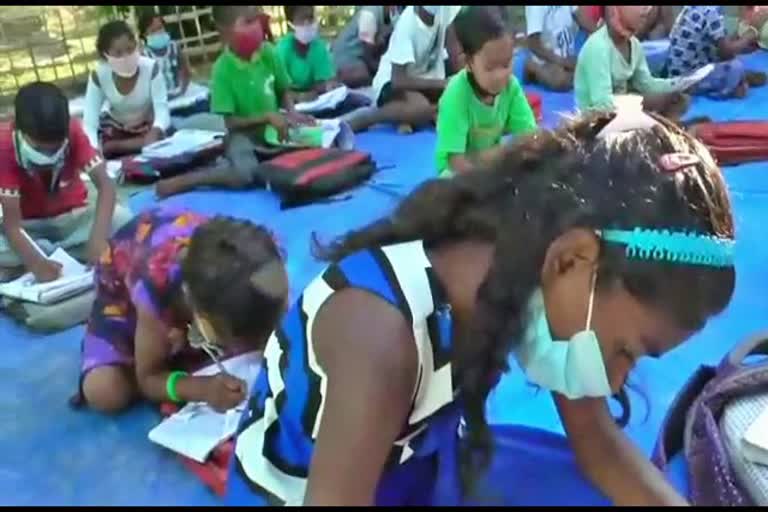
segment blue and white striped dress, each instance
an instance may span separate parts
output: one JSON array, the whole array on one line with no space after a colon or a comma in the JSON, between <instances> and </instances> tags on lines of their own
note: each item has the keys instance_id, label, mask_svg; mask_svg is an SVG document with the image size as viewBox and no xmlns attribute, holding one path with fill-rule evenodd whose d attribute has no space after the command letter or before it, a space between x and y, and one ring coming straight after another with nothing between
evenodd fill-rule
<instances>
[{"instance_id":1,"label":"blue and white striped dress","mask_svg":"<svg viewBox=\"0 0 768 512\"><path fill-rule=\"evenodd\" d=\"M422 242L415 241L356 253L329 267L308 286L267 342L264 355L264 366L255 386L236 439L235 455L228 482L227 502L234 505L298 505L303 502L314 446L325 404L327 377L316 357L312 332L315 317L323 304L336 291L351 287L369 291L396 307L411 324L418 354L418 377L408 422L392 449L377 495L377 503L403 504L407 502L430 501L433 488L438 478L433 456L447 447L449 461L438 462L438 467L448 463L447 471L451 474L449 488L454 486L455 462L453 440L456 436L459 415L454 412L456 390L452 375L450 312L445 295L427 257ZM402 468L419 466L420 476L430 489L421 488L412 492L430 494L423 497L405 496L404 481L414 482L413 476L403 477ZM435 427L441 423L439 439L435 438ZM428 467L418 459L431 461Z\"/></svg>"}]
</instances>

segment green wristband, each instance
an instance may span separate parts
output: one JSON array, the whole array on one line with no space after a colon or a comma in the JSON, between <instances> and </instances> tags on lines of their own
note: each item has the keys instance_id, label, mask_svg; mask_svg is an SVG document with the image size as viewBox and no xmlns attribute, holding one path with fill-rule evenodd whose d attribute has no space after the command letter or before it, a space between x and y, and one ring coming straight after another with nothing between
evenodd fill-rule
<instances>
[{"instance_id":1,"label":"green wristband","mask_svg":"<svg viewBox=\"0 0 768 512\"><path fill-rule=\"evenodd\" d=\"M175 371L170 373L166 382L166 391L169 398L172 402L178 403L183 401L179 397L176 392L176 385L179 378L184 377L188 375L188 373L183 371Z\"/></svg>"}]
</instances>

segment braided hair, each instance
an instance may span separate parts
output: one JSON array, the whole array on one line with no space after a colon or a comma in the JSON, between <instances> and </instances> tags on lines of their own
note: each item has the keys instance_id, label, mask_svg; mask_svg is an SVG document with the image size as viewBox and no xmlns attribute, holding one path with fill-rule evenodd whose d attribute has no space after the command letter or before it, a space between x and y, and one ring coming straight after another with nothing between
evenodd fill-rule
<instances>
[{"instance_id":1,"label":"braided hair","mask_svg":"<svg viewBox=\"0 0 768 512\"><path fill-rule=\"evenodd\" d=\"M623 133L605 140L595 136L615 115L602 113L567 121L556 131L544 131L519 139L507 147L500 158L485 168L449 179L428 181L408 196L392 214L327 246L316 245L317 254L333 262L364 249L420 239L430 248L450 240L471 239L495 244L493 261L477 293L475 311L467 333L469 352L462 352L460 383L468 432L461 465L464 484L469 487L491 458L491 437L485 416L485 403L494 381L491 376L507 370L510 351L524 333L527 303L538 283L547 248L560 235L574 228L603 229L663 228L734 238L734 229L730 202L722 175L705 146L664 118L652 129ZM701 330L708 318L722 311L730 301L735 284L735 269L626 259L623 246L601 243L597 288L604 288L619 282L638 301L669 313L685 331ZM661 171L657 164L662 154L681 152L697 155L701 163L672 174Z\"/></svg>"}]
</instances>

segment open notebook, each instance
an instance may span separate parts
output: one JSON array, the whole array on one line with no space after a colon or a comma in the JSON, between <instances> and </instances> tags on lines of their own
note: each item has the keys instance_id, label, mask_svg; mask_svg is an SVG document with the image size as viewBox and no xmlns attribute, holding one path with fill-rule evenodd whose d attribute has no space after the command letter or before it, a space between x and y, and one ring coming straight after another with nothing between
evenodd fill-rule
<instances>
[{"instance_id":1,"label":"open notebook","mask_svg":"<svg viewBox=\"0 0 768 512\"><path fill-rule=\"evenodd\" d=\"M158 159L169 159L184 154L203 150L213 145L222 143L225 133L221 132L193 129L182 129L177 131L170 137L161 140L143 148L140 157Z\"/></svg>"},{"instance_id":2,"label":"open notebook","mask_svg":"<svg viewBox=\"0 0 768 512\"><path fill-rule=\"evenodd\" d=\"M155 443L203 464L211 452L220 443L235 434L242 413L245 409L246 401L225 413L218 413L203 403L190 403L177 412L164 420L149 432L148 438ZM221 362L228 372L245 381L250 389L258 376L262 358L260 352L250 352ZM194 373L201 376L218 374L218 369L215 364Z\"/></svg>"},{"instance_id":3,"label":"open notebook","mask_svg":"<svg viewBox=\"0 0 768 512\"><path fill-rule=\"evenodd\" d=\"M41 304L52 304L81 293L93 287L93 271L87 268L73 258L64 250L60 248L47 258L62 264L62 274L60 278L54 281L46 283L37 283L33 275L28 273L11 282L0 285L0 295L19 300Z\"/></svg>"}]
</instances>

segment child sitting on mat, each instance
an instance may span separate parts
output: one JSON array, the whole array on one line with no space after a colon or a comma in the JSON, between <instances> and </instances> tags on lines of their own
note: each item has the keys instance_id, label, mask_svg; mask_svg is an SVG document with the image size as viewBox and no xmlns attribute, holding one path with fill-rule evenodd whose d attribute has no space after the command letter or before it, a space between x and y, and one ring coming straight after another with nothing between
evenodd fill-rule
<instances>
[{"instance_id":1,"label":"child sitting on mat","mask_svg":"<svg viewBox=\"0 0 768 512\"><path fill-rule=\"evenodd\" d=\"M446 39L453 20L460 10L460 6L407 6L400 16L389 41L389 46L380 61L378 70L373 80L374 98L378 109L354 118L350 123L356 132L378 123L393 123L398 125L401 132L408 133L435 120L437 102L446 85L446 61L449 57L446 47Z\"/></svg>"},{"instance_id":2,"label":"child sitting on mat","mask_svg":"<svg viewBox=\"0 0 768 512\"><path fill-rule=\"evenodd\" d=\"M741 19L738 25L738 34L742 37L748 33L754 33L757 37L757 45L763 49L768 49L768 6L759 6L751 5L742 7Z\"/></svg>"},{"instance_id":3,"label":"child sitting on mat","mask_svg":"<svg viewBox=\"0 0 768 512\"><path fill-rule=\"evenodd\" d=\"M147 13L140 17L138 24L139 37L145 42L141 53L157 62L165 79L169 99L183 95L190 83L190 71L186 60L179 45L172 39L165 26L162 15L154 13Z\"/></svg>"},{"instance_id":4,"label":"child sitting on mat","mask_svg":"<svg viewBox=\"0 0 768 512\"><path fill-rule=\"evenodd\" d=\"M514 142L491 164L477 172L428 181L403 200L393 213L314 252L330 265L303 290L266 344L263 370L255 384L237 433L226 498L230 506L277 504L317 506L521 504L527 466L547 480L538 504L629 505L685 505L685 501L621 429L629 415L627 395L622 392L630 371L643 356L660 357L699 331L731 302L737 274L733 262L734 221L725 180L703 144L667 120L638 111L588 115ZM544 471L533 462L515 456L521 428L487 424L487 397L509 366L510 355L515 357L531 384L551 392L573 452L569 451L559 435L538 432L539 454L558 445L557 464ZM623 422L613 417L608 402L615 394L624 406Z\"/></svg>"},{"instance_id":5,"label":"child sitting on mat","mask_svg":"<svg viewBox=\"0 0 768 512\"><path fill-rule=\"evenodd\" d=\"M49 255L58 247L75 251L74 256L95 264L112 231L130 220L131 212L115 204L116 196L114 183L106 173L105 161L91 145L78 120L70 119L68 100L61 90L51 83L37 82L22 86L16 95L14 120L0 129L0 224L2 228L0 239L0 282L27 271L32 272L39 283L57 279L61 272L61 265L46 258L32 243ZM95 186L95 198L86 185L81 178L82 173L87 174Z\"/></svg>"},{"instance_id":6,"label":"child sitting on mat","mask_svg":"<svg viewBox=\"0 0 768 512\"><path fill-rule=\"evenodd\" d=\"M606 6L607 17L606 23L588 38L579 55L575 73L574 90L577 107L582 110L598 110L609 111L614 108L614 95L633 93L642 95L645 108L677 120L687 111L690 101L686 95L675 91L675 80L657 78L651 75L640 41L633 35L644 23L651 6Z\"/></svg>"},{"instance_id":7,"label":"child sitting on mat","mask_svg":"<svg viewBox=\"0 0 768 512\"><path fill-rule=\"evenodd\" d=\"M709 6L685 6L677 19L670 36L670 45L666 71L670 77L685 76L708 64L714 64L715 68L709 75L692 88L693 94L722 99L745 96L750 86L760 86L766 82L766 73L747 71L737 55L756 49L757 31L746 32L742 37L726 35L725 18L721 6Z\"/></svg>"},{"instance_id":8,"label":"child sitting on mat","mask_svg":"<svg viewBox=\"0 0 768 512\"><path fill-rule=\"evenodd\" d=\"M296 96L297 101L310 101L315 99L318 95L338 87L339 83L335 79L336 73L329 48L325 41L318 37L318 23L316 19L314 6L297 6L289 5L284 7L285 17L293 30L279 40L276 46L277 52L286 68L293 90L298 92Z\"/></svg>"},{"instance_id":9,"label":"child sitting on mat","mask_svg":"<svg viewBox=\"0 0 768 512\"><path fill-rule=\"evenodd\" d=\"M225 217L209 218L195 213L171 210L166 207L145 212L117 232L102 255L96 268L96 298L83 342L80 388L72 403L106 413L121 412L140 397L156 402L205 402L219 412L240 405L246 394L245 382L226 374L204 377L189 376L184 372L213 363L205 351L189 343L204 343L209 351L234 353L240 350L260 350L286 307L288 283L280 252L268 230L246 221Z\"/></svg>"},{"instance_id":10,"label":"child sitting on mat","mask_svg":"<svg viewBox=\"0 0 768 512\"><path fill-rule=\"evenodd\" d=\"M386 49L396 22L402 12L403 6L386 6L366 5L359 7L352 18L341 31L333 43L332 50L339 80L348 86L354 88L370 85L373 77L376 73L381 56Z\"/></svg>"},{"instance_id":11,"label":"child sitting on mat","mask_svg":"<svg viewBox=\"0 0 768 512\"><path fill-rule=\"evenodd\" d=\"M259 10L254 6L213 6L213 16L225 48L214 64L211 81L211 112L223 116L228 132L226 144L226 165L185 174L157 183L158 195L167 196L200 186L245 183L251 183L254 169L261 159L270 158L277 149L272 143L290 142L292 127L315 124L314 118L294 111L294 96L290 89L291 83L283 63L273 45L265 40Z\"/></svg>"},{"instance_id":12,"label":"child sitting on mat","mask_svg":"<svg viewBox=\"0 0 768 512\"><path fill-rule=\"evenodd\" d=\"M143 147L158 141L165 137L170 126L170 115L165 77L154 60L140 55L136 36L126 22L116 19L102 26L97 37L96 47L101 60L89 78L86 91L84 110L84 127L93 146L100 147L105 157L109 158L140 152ZM108 112L101 112L105 101L108 106Z\"/></svg>"},{"instance_id":13,"label":"child sitting on mat","mask_svg":"<svg viewBox=\"0 0 768 512\"><path fill-rule=\"evenodd\" d=\"M451 78L439 102L437 126L437 168L442 176L472 171L477 166L494 159L502 150L500 142L503 135L528 133L536 130L535 116L519 83L512 73L513 40L496 11L486 6L468 6L454 20L456 34L466 56L466 68Z\"/></svg>"},{"instance_id":14,"label":"child sitting on mat","mask_svg":"<svg viewBox=\"0 0 768 512\"><path fill-rule=\"evenodd\" d=\"M556 91L572 90L577 51L576 42L579 28L589 34L596 30L596 26L591 20L585 10L577 6L525 6L525 11L527 38L527 46L531 54L525 62L525 80Z\"/></svg>"}]
</instances>

